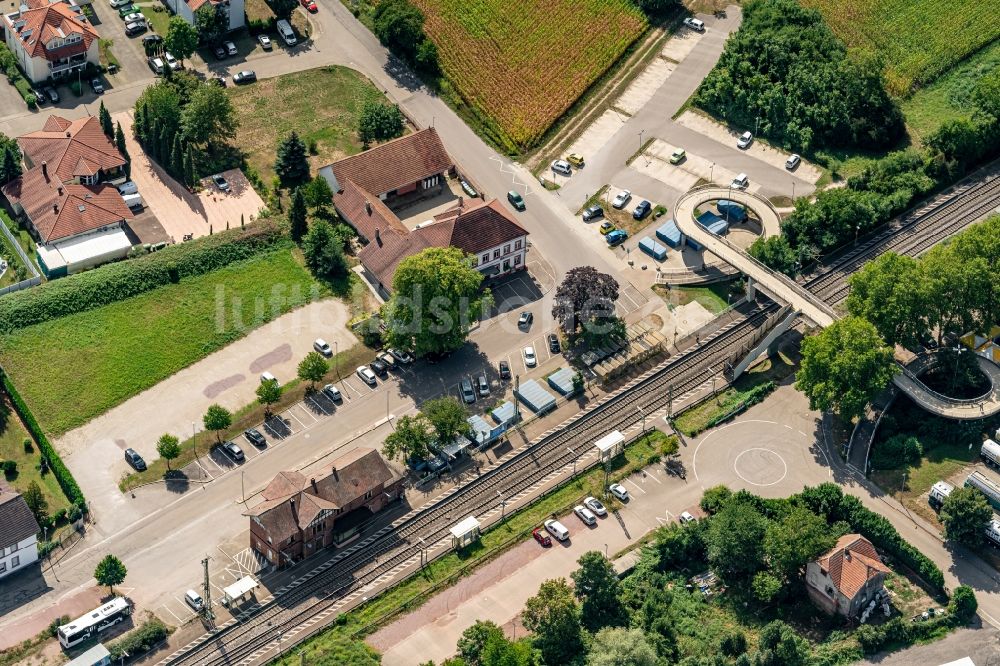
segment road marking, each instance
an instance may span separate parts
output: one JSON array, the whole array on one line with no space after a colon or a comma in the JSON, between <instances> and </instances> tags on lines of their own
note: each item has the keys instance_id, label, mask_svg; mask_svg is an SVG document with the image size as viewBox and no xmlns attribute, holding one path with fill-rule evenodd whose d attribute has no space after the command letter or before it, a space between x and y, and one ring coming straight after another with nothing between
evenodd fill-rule
<instances>
[{"instance_id":1,"label":"road marking","mask_svg":"<svg viewBox=\"0 0 1000 666\"><path fill-rule=\"evenodd\" d=\"M303 424L301 420L292 413L290 409L282 413L282 416L286 415L290 416L305 430L305 424ZM296 431L289 426L289 430L291 430L291 434L295 434Z\"/></svg>"},{"instance_id":2,"label":"road marking","mask_svg":"<svg viewBox=\"0 0 1000 666\"><path fill-rule=\"evenodd\" d=\"M626 481L632 485L640 492L644 494L648 492L636 483L629 477L624 480Z\"/></svg>"},{"instance_id":3,"label":"road marking","mask_svg":"<svg viewBox=\"0 0 1000 666\"><path fill-rule=\"evenodd\" d=\"M308 395L308 398L312 404L316 407L326 415L331 413L325 409L314 397Z\"/></svg>"}]
</instances>

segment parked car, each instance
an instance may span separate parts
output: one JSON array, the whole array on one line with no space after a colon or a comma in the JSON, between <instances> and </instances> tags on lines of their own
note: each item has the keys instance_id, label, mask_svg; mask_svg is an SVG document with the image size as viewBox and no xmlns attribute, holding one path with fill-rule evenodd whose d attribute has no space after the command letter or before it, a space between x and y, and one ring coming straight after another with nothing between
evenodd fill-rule
<instances>
[{"instance_id":1,"label":"parked car","mask_svg":"<svg viewBox=\"0 0 1000 666\"><path fill-rule=\"evenodd\" d=\"M543 532L542 528L535 528L532 533L533 538L543 547L551 547L552 543L551 539L548 535Z\"/></svg>"},{"instance_id":2,"label":"parked car","mask_svg":"<svg viewBox=\"0 0 1000 666\"><path fill-rule=\"evenodd\" d=\"M557 335L551 332L548 336L548 344L550 351L554 354L560 353L560 345L559 340Z\"/></svg>"},{"instance_id":3,"label":"parked car","mask_svg":"<svg viewBox=\"0 0 1000 666\"><path fill-rule=\"evenodd\" d=\"M635 208L632 215L635 220L643 220L651 211L651 203L647 200L643 200Z\"/></svg>"},{"instance_id":4,"label":"parked car","mask_svg":"<svg viewBox=\"0 0 1000 666\"><path fill-rule=\"evenodd\" d=\"M753 134L748 131L742 134L739 138L737 142L737 146L741 149L745 149L749 147L753 140Z\"/></svg>"},{"instance_id":5,"label":"parked car","mask_svg":"<svg viewBox=\"0 0 1000 666\"><path fill-rule=\"evenodd\" d=\"M234 56L238 55L238 50L235 44L231 41L226 41L222 44L228 56Z\"/></svg>"},{"instance_id":6,"label":"parked car","mask_svg":"<svg viewBox=\"0 0 1000 666\"><path fill-rule=\"evenodd\" d=\"M612 206L616 209L621 209L631 200L632 196L630 190L622 190L615 196L612 202Z\"/></svg>"},{"instance_id":7,"label":"parked car","mask_svg":"<svg viewBox=\"0 0 1000 666\"><path fill-rule=\"evenodd\" d=\"M270 37L264 34L258 34L257 39L262 48L269 51L272 47L272 43Z\"/></svg>"},{"instance_id":8,"label":"parked car","mask_svg":"<svg viewBox=\"0 0 1000 666\"><path fill-rule=\"evenodd\" d=\"M567 161L563 160L556 160L552 162L551 167L552 171L559 174L567 176L571 176L572 172L571 165Z\"/></svg>"},{"instance_id":9,"label":"parked car","mask_svg":"<svg viewBox=\"0 0 1000 666\"><path fill-rule=\"evenodd\" d=\"M686 158L686 151L681 148L677 148L672 152L670 159L670 164L674 165L678 164Z\"/></svg>"},{"instance_id":10,"label":"parked car","mask_svg":"<svg viewBox=\"0 0 1000 666\"><path fill-rule=\"evenodd\" d=\"M370 386L375 386L377 383L377 379L375 374L372 370L365 366L359 366L356 370L357 376L361 378L364 382Z\"/></svg>"},{"instance_id":11,"label":"parked car","mask_svg":"<svg viewBox=\"0 0 1000 666\"><path fill-rule=\"evenodd\" d=\"M525 203L521 195L515 191L512 190L507 193L507 199L516 210L521 211L525 211L526 207Z\"/></svg>"},{"instance_id":12,"label":"parked car","mask_svg":"<svg viewBox=\"0 0 1000 666\"><path fill-rule=\"evenodd\" d=\"M679 517L679 521L683 524L691 523L696 521L696 518L692 514L687 511L683 511Z\"/></svg>"},{"instance_id":13,"label":"parked car","mask_svg":"<svg viewBox=\"0 0 1000 666\"><path fill-rule=\"evenodd\" d=\"M268 382L278 382L277 378L269 371L263 371L260 376L260 383L262 384Z\"/></svg>"},{"instance_id":14,"label":"parked car","mask_svg":"<svg viewBox=\"0 0 1000 666\"><path fill-rule=\"evenodd\" d=\"M407 353L403 351L392 348L391 347L388 351L395 359L401 363L405 364L409 364L413 362L413 358Z\"/></svg>"},{"instance_id":15,"label":"parked car","mask_svg":"<svg viewBox=\"0 0 1000 666\"><path fill-rule=\"evenodd\" d=\"M616 229L605 236L607 244L612 247L619 245L628 238L628 233L624 230Z\"/></svg>"},{"instance_id":16,"label":"parked car","mask_svg":"<svg viewBox=\"0 0 1000 666\"><path fill-rule=\"evenodd\" d=\"M255 72L251 70L244 70L233 75L233 82L236 84L245 84L255 82L257 79Z\"/></svg>"},{"instance_id":17,"label":"parked car","mask_svg":"<svg viewBox=\"0 0 1000 666\"><path fill-rule=\"evenodd\" d=\"M617 498L622 501L629 501L629 494L627 490L621 484L617 483L612 483L608 488L609 492Z\"/></svg>"},{"instance_id":18,"label":"parked car","mask_svg":"<svg viewBox=\"0 0 1000 666\"><path fill-rule=\"evenodd\" d=\"M566 541L569 537L569 531L562 523L554 519L549 519L544 522L545 529L557 539L561 541Z\"/></svg>"},{"instance_id":19,"label":"parked car","mask_svg":"<svg viewBox=\"0 0 1000 666\"><path fill-rule=\"evenodd\" d=\"M535 367L537 363L537 360L533 346L525 346L522 351L524 361L527 367Z\"/></svg>"},{"instance_id":20,"label":"parked car","mask_svg":"<svg viewBox=\"0 0 1000 666\"><path fill-rule=\"evenodd\" d=\"M700 32L705 32L705 26L704 22L696 18L688 17L683 20L684 25L695 31Z\"/></svg>"},{"instance_id":21,"label":"parked car","mask_svg":"<svg viewBox=\"0 0 1000 666\"><path fill-rule=\"evenodd\" d=\"M605 221L600 226L599 230L602 235L606 235L615 230L616 228L614 224L610 221Z\"/></svg>"},{"instance_id":22,"label":"parked car","mask_svg":"<svg viewBox=\"0 0 1000 666\"><path fill-rule=\"evenodd\" d=\"M233 441L224 442L221 447L226 454L236 462L242 462L245 460L245 456L241 448Z\"/></svg>"},{"instance_id":23,"label":"parked car","mask_svg":"<svg viewBox=\"0 0 1000 666\"><path fill-rule=\"evenodd\" d=\"M118 8L119 17L123 19L130 15L139 13L139 9L135 5L130 2Z\"/></svg>"},{"instance_id":24,"label":"parked car","mask_svg":"<svg viewBox=\"0 0 1000 666\"><path fill-rule=\"evenodd\" d=\"M321 338L317 338L313 343L313 347L315 351L326 357L332 356L332 350L330 345L325 340Z\"/></svg>"},{"instance_id":25,"label":"parked car","mask_svg":"<svg viewBox=\"0 0 1000 666\"><path fill-rule=\"evenodd\" d=\"M801 157L797 154L792 154L786 161L785 166L786 170L792 171L798 167L801 162Z\"/></svg>"},{"instance_id":26,"label":"parked car","mask_svg":"<svg viewBox=\"0 0 1000 666\"><path fill-rule=\"evenodd\" d=\"M583 503L588 508L595 514L602 517L606 515L607 513L606 507L597 499L593 497L587 497Z\"/></svg>"},{"instance_id":27,"label":"parked car","mask_svg":"<svg viewBox=\"0 0 1000 666\"><path fill-rule=\"evenodd\" d=\"M204 602L201 596L193 590L190 589L185 592L185 601L191 608L197 612L200 612L204 606Z\"/></svg>"},{"instance_id":28,"label":"parked car","mask_svg":"<svg viewBox=\"0 0 1000 666\"><path fill-rule=\"evenodd\" d=\"M179 70L181 66L179 61L171 54L165 50L164 55L164 60L173 72L174 71Z\"/></svg>"},{"instance_id":29,"label":"parked car","mask_svg":"<svg viewBox=\"0 0 1000 666\"><path fill-rule=\"evenodd\" d=\"M227 54L225 49L220 45L213 48L213 52L216 58L219 60L225 59Z\"/></svg>"},{"instance_id":30,"label":"parked car","mask_svg":"<svg viewBox=\"0 0 1000 666\"><path fill-rule=\"evenodd\" d=\"M738 189L742 190L747 188L749 183L748 176L744 173L739 173L732 181L730 187L734 189Z\"/></svg>"},{"instance_id":31,"label":"parked car","mask_svg":"<svg viewBox=\"0 0 1000 666\"><path fill-rule=\"evenodd\" d=\"M126 5L131 4L131 0L110 0L109 4L112 9L117 9Z\"/></svg>"},{"instance_id":32,"label":"parked car","mask_svg":"<svg viewBox=\"0 0 1000 666\"><path fill-rule=\"evenodd\" d=\"M520 315L518 319L518 327L525 329L530 328L533 320L533 314L529 311L523 311Z\"/></svg>"},{"instance_id":33,"label":"parked car","mask_svg":"<svg viewBox=\"0 0 1000 666\"><path fill-rule=\"evenodd\" d=\"M585 166L585 162L583 157L576 153L572 153L566 156L566 161L571 165L576 168L581 168Z\"/></svg>"},{"instance_id":34,"label":"parked car","mask_svg":"<svg viewBox=\"0 0 1000 666\"><path fill-rule=\"evenodd\" d=\"M586 507L582 505L578 505L574 507L574 512L586 525L591 526L596 525L597 521L596 515Z\"/></svg>"},{"instance_id":35,"label":"parked car","mask_svg":"<svg viewBox=\"0 0 1000 666\"><path fill-rule=\"evenodd\" d=\"M147 30L147 24L143 21L133 21L125 24L124 33L125 31L126 36L132 36L140 34Z\"/></svg>"},{"instance_id":36,"label":"parked car","mask_svg":"<svg viewBox=\"0 0 1000 666\"><path fill-rule=\"evenodd\" d=\"M134 194L138 193L138 187L134 181L129 180L117 186L118 191L122 195L127 195Z\"/></svg>"},{"instance_id":37,"label":"parked car","mask_svg":"<svg viewBox=\"0 0 1000 666\"><path fill-rule=\"evenodd\" d=\"M477 389L480 396L485 397L490 395L490 385L485 374L481 374L476 378Z\"/></svg>"},{"instance_id":38,"label":"parked car","mask_svg":"<svg viewBox=\"0 0 1000 666\"><path fill-rule=\"evenodd\" d=\"M332 401L337 402L342 401L342 395L338 387L332 384L326 384L322 390L322 392L326 397Z\"/></svg>"},{"instance_id":39,"label":"parked car","mask_svg":"<svg viewBox=\"0 0 1000 666\"><path fill-rule=\"evenodd\" d=\"M598 205L593 205L586 209L583 213L582 218L584 221L588 221L599 218L604 216L604 211L602 207Z\"/></svg>"},{"instance_id":40,"label":"parked car","mask_svg":"<svg viewBox=\"0 0 1000 666\"><path fill-rule=\"evenodd\" d=\"M301 5L311 13L315 13L319 10L314 0L300 0Z\"/></svg>"},{"instance_id":41,"label":"parked car","mask_svg":"<svg viewBox=\"0 0 1000 666\"><path fill-rule=\"evenodd\" d=\"M150 56L147 61L152 71L156 74L161 75L164 73L166 66L162 59L158 57Z\"/></svg>"},{"instance_id":42,"label":"parked car","mask_svg":"<svg viewBox=\"0 0 1000 666\"><path fill-rule=\"evenodd\" d=\"M258 447L262 447L266 445L266 439L260 431L254 428L251 428L244 431L244 437L252 444Z\"/></svg>"},{"instance_id":43,"label":"parked car","mask_svg":"<svg viewBox=\"0 0 1000 666\"><path fill-rule=\"evenodd\" d=\"M467 378L463 378L460 383L460 391L463 401L468 404L473 404L476 400L476 396L471 381Z\"/></svg>"},{"instance_id":44,"label":"parked car","mask_svg":"<svg viewBox=\"0 0 1000 666\"><path fill-rule=\"evenodd\" d=\"M387 375L387 366L379 359L377 358L369 363L369 366L374 373L380 377L385 378Z\"/></svg>"},{"instance_id":45,"label":"parked car","mask_svg":"<svg viewBox=\"0 0 1000 666\"><path fill-rule=\"evenodd\" d=\"M103 84L98 78L93 78L90 83L92 89L94 93L99 94L103 94L105 91Z\"/></svg>"},{"instance_id":46,"label":"parked car","mask_svg":"<svg viewBox=\"0 0 1000 666\"><path fill-rule=\"evenodd\" d=\"M60 101L60 97L54 87L50 86L44 87L44 91L51 103L57 103Z\"/></svg>"},{"instance_id":47,"label":"parked car","mask_svg":"<svg viewBox=\"0 0 1000 666\"><path fill-rule=\"evenodd\" d=\"M132 11L131 13L125 14L121 17L125 24L136 22L145 22L145 16L137 11ZM132 9L135 10L134 6Z\"/></svg>"},{"instance_id":48,"label":"parked car","mask_svg":"<svg viewBox=\"0 0 1000 666\"><path fill-rule=\"evenodd\" d=\"M143 41L144 46L152 46L163 42L163 36L156 34L152 34L144 37L142 41Z\"/></svg>"},{"instance_id":49,"label":"parked car","mask_svg":"<svg viewBox=\"0 0 1000 666\"><path fill-rule=\"evenodd\" d=\"M127 448L124 453L126 461L136 470L141 472L146 470L147 466L144 460L138 452L131 448Z\"/></svg>"},{"instance_id":50,"label":"parked car","mask_svg":"<svg viewBox=\"0 0 1000 666\"><path fill-rule=\"evenodd\" d=\"M33 93L36 99L36 103L40 105L44 103L47 99L47 96L42 88L36 88L38 87L32 89L32 93Z\"/></svg>"},{"instance_id":51,"label":"parked car","mask_svg":"<svg viewBox=\"0 0 1000 666\"><path fill-rule=\"evenodd\" d=\"M377 353L376 358L384 364L388 370L395 370L400 366L396 360L390 353L386 352L382 352L378 354Z\"/></svg>"},{"instance_id":52,"label":"parked car","mask_svg":"<svg viewBox=\"0 0 1000 666\"><path fill-rule=\"evenodd\" d=\"M220 75L212 77L211 82L215 85L223 88L227 87L227 81L225 77Z\"/></svg>"},{"instance_id":53,"label":"parked car","mask_svg":"<svg viewBox=\"0 0 1000 666\"><path fill-rule=\"evenodd\" d=\"M501 360L498 365L499 375L502 380L509 380L511 377L511 373L510 369L509 364L506 360Z\"/></svg>"},{"instance_id":54,"label":"parked car","mask_svg":"<svg viewBox=\"0 0 1000 666\"><path fill-rule=\"evenodd\" d=\"M220 191L224 192L228 192L230 189L228 182L221 174L215 174L211 177L214 184Z\"/></svg>"}]
</instances>

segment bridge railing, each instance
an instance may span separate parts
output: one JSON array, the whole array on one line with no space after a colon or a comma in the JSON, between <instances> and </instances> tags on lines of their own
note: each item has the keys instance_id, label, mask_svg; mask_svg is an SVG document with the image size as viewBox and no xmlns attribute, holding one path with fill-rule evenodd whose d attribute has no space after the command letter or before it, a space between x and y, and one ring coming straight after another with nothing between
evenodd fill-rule
<instances>
[{"instance_id":1,"label":"bridge railing","mask_svg":"<svg viewBox=\"0 0 1000 666\"><path fill-rule=\"evenodd\" d=\"M921 387L922 390L932 395L936 398L948 404L957 405L966 405L978 403L988 399L994 389L991 378L990 389L980 396L969 398L958 398L942 394L930 388L909 368L897 362L898 366L902 373ZM918 372L922 372L935 366L938 351L924 352L908 365L915 365ZM970 351L961 353L975 353Z\"/></svg>"}]
</instances>

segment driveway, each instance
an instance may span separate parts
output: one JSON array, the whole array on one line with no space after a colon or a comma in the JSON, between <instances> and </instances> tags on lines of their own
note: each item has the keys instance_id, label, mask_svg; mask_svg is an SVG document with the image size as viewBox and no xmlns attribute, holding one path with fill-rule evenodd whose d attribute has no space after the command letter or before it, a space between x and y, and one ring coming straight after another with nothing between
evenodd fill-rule
<instances>
[{"instance_id":1,"label":"driveway","mask_svg":"<svg viewBox=\"0 0 1000 666\"><path fill-rule=\"evenodd\" d=\"M131 111L113 114L113 119L121 123L126 139L126 147L132 159L132 178L136 183L146 205L160 221L167 236L180 243L188 233L195 238L239 225L242 219L247 223L251 222L265 205L239 170L227 171L223 174L230 186L229 192L221 192L206 178L202 191L194 194L170 176L157 164L148 157L133 136Z\"/></svg>"},{"instance_id":2,"label":"driveway","mask_svg":"<svg viewBox=\"0 0 1000 666\"><path fill-rule=\"evenodd\" d=\"M125 35L124 24L117 11L111 8L107 0L98 0L90 5L98 16L94 24L102 38L114 42L110 48L120 65L118 72L104 76L109 90L135 82L153 79L153 75L146 62L146 58L142 43L142 35L131 37Z\"/></svg>"}]
</instances>

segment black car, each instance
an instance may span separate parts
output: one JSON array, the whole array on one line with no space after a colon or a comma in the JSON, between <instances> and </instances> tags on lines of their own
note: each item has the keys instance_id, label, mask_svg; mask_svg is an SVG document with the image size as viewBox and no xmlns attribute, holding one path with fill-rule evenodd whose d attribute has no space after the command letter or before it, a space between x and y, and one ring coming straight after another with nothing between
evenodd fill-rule
<instances>
[{"instance_id":1,"label":"black car","mask_svg":"<svg viewBox=\"0 0 1000 666\"><path fill-rule=\"evenodd\" d=\"M221 46L216 46L213 50L215 57L220 60L225 59L227 54L225 49Z\"/></svg>"},{"instance_id":2,"label":"black car","mask_svg":"<svg viewBox=\"0 0 1000 666\"><path fill-rule=\"evenodd\" d=\"M636 220L641 220L645 218L651 211L651 204L648 200L644 200L636 206L633 212L633 218Z\"/></svg>"},{"instance_id":3,"label":"black car","mask_svg":"<svg viewBox=\"0 0 1000 666\"><path fill-rule=\"evenodd\" d=\"M103 94L105 91L103 84L97 77L91 80L90 84L95 94Z\"/></svg>"},{"instance_id":4,"label":"black car","mask_svg":"<svg viewBox=\"0 0 1000 666\"><path fill-rule=\"evenodd\" d=\"M145 22L138 21L134 21L125 25L125 34L128 36L132 36L143 33L147 30L147 26Z\"/></svg>"},{"instance_id":5,"label":"black car","mask_svg":"<svg viewBox=\"0 0 1000 666\"><path fill-rule=\"evenodd\" d=\"M518 320L518 326L521 328L529 328L533 320L533 313L526 311L521 313Z\"/></svg>"},{"instance_id":6,"label":"black car","mask_svg":"<svg viewBox=\"0 0 1000 666\"><path fill-rule=\"evenodd\" d=\"M149 46L161 43L164 39L161 35L155 34L151 34L144 37L142 41L144 45L149 45Z\"/></svg>"},{"instance_id":7,"label":"black car","mask_svg":"<svg viewBox=\"0 0 1000 666\"><path fill-rule=\"evenodd\" d=\"M510 369L509 364L506 360L500 360L499 363L499 375L502 380L509 380L511 377L511 373Z\"/></svg>"},{"instance_id":8,"label":"black car","mask_svg":"<svg viewBox=\"0 0 1000 666\"><path fill-rule=\"evenodd\" d=\"M375 372L378 376L383 377L387 377L387 367L385 363L378 359L374 359L369 365L373 372Z\"/></svg>"},{"instance_id":9,"label":"black car","mask_svg":"<svg viewBox=\"0 0 1000 666\"><path fill-rule=\"evenodd\" d=\"M560 353L560 344L557 335L553 333L548 335L548 343L550 351L554 354Z\"/></svg>"},{"instance_id":10,"label":"black car","mask_svg":"<svg viewBox=\"0 0 1000 666\"><path fill-rule=\"evenodd\" d=\"M246 71L241 71L233 75L233 80L235 84L245 84L255 82L257 79L255 72L251 70L244 70Z\"/></svg>"},{"instance_id":11,"label":"black car","mask_svg":"<svg viewBox=\"0 0 1000 666\"><path fill-rule=\"evenodd\" d=\"M582 218L585 221L590 221L594 219L600 218L604 216L604 211L602 207L598 205L593 205L585 210L583 213Z\"/></svg>"},{"instance_id":12,"label":"black car","mask_svg":"<svg viewBox=\"0 0 1000 666\"><path fill-rule=\"evenodd\" d=\"M136 470L141 472L146 470L147 466L143 458L133 448L127 448L124 453L126 461Z\"/></svg>"},{"instance_id":13,"label":"black car","mask_svg":"<svg viewBox=\"0 0 1000 666\"><path fill-rule=\"evenodd\" d=\"M232 441L228 441L222 444L222 448L226 454L236 462L243 462L245 459L244 453L236 443Z\"/></svg>"},{"instance_id":14,"label":"black car","mask_svg":"<svg viewBox=\"0 0 1000 666\"><path fill-rule=\"evenodd\" d=\"M266 445L266 439L262 433L256 429L252 428L244 431L245 438L252 444L259 447L262 447Z\"/></svg>"}]
</instances>

